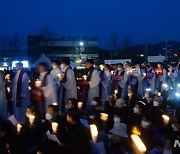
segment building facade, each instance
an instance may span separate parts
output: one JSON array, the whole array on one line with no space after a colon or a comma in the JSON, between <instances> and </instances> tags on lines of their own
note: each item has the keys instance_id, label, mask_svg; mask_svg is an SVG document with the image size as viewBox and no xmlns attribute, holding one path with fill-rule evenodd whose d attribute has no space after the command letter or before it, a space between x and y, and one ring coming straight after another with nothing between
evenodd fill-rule
<instances>
[{"instance_id":1,"label":"building facade","mask_svg":"<svg viewBox=\"0 0 180 154\"><path fill-rule=\"evenodd\" d=\"M72 61L77 63L81 63L85 61L85 59L90 58L96 59L99 55L98 50L99 52L98 41L95 39L90 39L86 40L78 39L69 40L61 39L46 39L42 36L34 36L30 35L32 36L28 36L28 56L30 61L33 62L38 59L39 56L44 53L44 54L52 60L54 59L58 59L60 60L65 57L69 57L71 60Z\"/></svg>"}]
</instances>

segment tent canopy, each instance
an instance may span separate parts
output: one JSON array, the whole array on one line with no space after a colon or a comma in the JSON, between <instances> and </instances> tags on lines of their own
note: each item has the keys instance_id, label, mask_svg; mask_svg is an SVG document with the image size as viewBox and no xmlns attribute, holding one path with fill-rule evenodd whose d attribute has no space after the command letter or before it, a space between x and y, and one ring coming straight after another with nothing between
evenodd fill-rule
<instances>
[{"instance_id":1,"label":"tent canopy","mask_svg":"<svg viewBox=\"0 0 180 154\"><path fill-rule=\"evenodd\" d=\"M38 60L33 64L31 66L32 68L36 68L37 67L39 63L43 62L48 63L46 64L50 67L52 67L52 63L49 58L47 58L45 54L42 54Z\"/></svg>"}]
</instances>

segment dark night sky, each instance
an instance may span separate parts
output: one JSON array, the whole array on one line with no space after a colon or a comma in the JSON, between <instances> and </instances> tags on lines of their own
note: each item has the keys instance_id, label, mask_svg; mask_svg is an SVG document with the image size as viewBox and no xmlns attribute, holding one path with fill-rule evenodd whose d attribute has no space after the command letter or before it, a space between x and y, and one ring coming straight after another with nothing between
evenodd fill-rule
<instances>
[{"instance_id":1,"label":"dark night sky","mask_svg":"<svg viewBox=\"0 0 180 154\"><path fill-rule=\"evenodd\" d=\"M19 33L25 36L28 34L37 34L43 25L47 25L55 31L57 37L64 36L97 36L100 42L100 47L108 47L112 33L117 32L119 40L127 36L131 37L133 43L145 43L145 39L146 35L149 35L149 41L154 42L170 40L180 41L180 0L0 0L0 34L15 33Z\"/></svg>"}]
</instances>

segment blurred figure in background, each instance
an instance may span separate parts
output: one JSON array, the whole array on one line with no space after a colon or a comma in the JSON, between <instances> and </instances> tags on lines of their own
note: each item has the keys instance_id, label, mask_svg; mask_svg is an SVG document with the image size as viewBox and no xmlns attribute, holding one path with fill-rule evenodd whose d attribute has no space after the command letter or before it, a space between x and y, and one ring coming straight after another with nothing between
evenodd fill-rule
<instances>
[{"instance_id":1,"label":"blurred figure in background","mask_svg":"<svg viewBox=\"0 0 180 154\"><path fill-rule=\"evenodd\" d=\"M54 85L56 89L57 101L59 102L57 102L60 106L60 81L62 73L62 71L60 69L60 61L58 60L54 60L52 63L52 68L53 68L50 73L51 77L52 76L54 83Z\"/></svg>"},{"instance_id":2,"label":"blurred figure in background","mask_svg":"<svg viewBox=\"0 0 180 154\"><path fill-rule=\"evenodd\" d=\"M40 113L41 111L41 115L44 119L46 111L49 105L53 103L57 103L56 95L56 91L55 89L53 80L51 76L48 71L48 65L46 63L42 62L43 63L39 63L38 67L38 71L40 75L39 76L39 81L41 81L41 86L43 98L42 102L41 102L37 104L39 107Z\"/></svg>"},{"instance_id":3,"label":"blurred figure in background","mask_svg":"<svg viewBox=\"0 0 180 154\"><path fill-rule=\"evenodd\" d=\"M23 123L25 118L25 112L27 107L30 103L30 96L28 87L29 85L29 78L27 74L27 73L24 72L23 68L23 64L19 62L20 63L17 63L15 68L16 70L16 74L13 80L13 93L12 91L13 99L13 113L18 122Z\"/></svg>"},{"instance_id":4,"label":"blurred figure in background","mask_svg":"<svg viewBox=\"0 0 180 154\"><path fill-rule=\"evenodd\" d=\"M77 98L77 93L76 80L74 72L71 67L70 64L70 60L66 58L62 60L61 68L63 69L62 71L63 76L61 82L61 93L60 97L61 99L60 104L61 104L60 108L63 113L65 110L65 106L67 105L69 97L70 98Z\"/></svg>"},{"instance_id":5,"label":"blurred figure in background","mask_svg":"<svg viewBox=\"0 0 180 154\"><path fill-rule=\"evenodd\" d=\"M87 77L86 83L85 81L84 84L89 86L88 91L88 93L86 97L87 97L87 108L89 107L91 102L94 97L99 97L99 87L100 79L98 70L93 67L94 61L91 59L87 59L86 62L86 70L85 74Z\"/></svg>"},{"instance_id":6,"label":"blurred figure in background","mask_svg":"<svg viewBox=\"0 0 180 154\"><path fill-rule=\"evenodd\" d=\"M110 65L106 64L104 66L104 72L105 72L107 76L109 81L108 80L107 93L108 96L111 95L112 91L112 79L113 75L110 71Z\"/></svg>"}]
</instances>

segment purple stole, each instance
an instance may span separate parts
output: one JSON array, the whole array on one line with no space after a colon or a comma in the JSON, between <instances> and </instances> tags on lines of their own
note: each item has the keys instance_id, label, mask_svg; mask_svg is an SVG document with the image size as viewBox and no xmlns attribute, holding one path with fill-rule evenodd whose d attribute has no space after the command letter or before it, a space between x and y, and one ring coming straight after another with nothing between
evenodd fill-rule
<instances>
[{"instance_id":1,"label":"purple stole","mask_svg":"<svg viewBox=\"0 0 180 154\"><path fill-rule=\"evenodd\" d=\"M92 74L95 69L93 66L90 71L88 73L87 77L87 81L90 81L92 76Z\"/></svg>"},{"instance_id":2,"label":"purple stole","mask_svg":"<svg viewBox=\"0 0 180 154\"><path fill-rule=\"evenodd\" d=\"M24 73L24 72L22 69L19 74L17 85L16 99L16 107L21 107L21 96L22 84L22 80Z\"/></svg>"},{"instance_id":3,"label":"purple stole","mask_svg":"<svg viewBox=\"0 0 180 154\"><path fill-rule=\"evenodd\" d=\"M151 69L146 71L147 75L147 77L149 80L153 78L154 74L152 71L153 71L152 67Z\"/></svg>"},{"instance_id":4,"label":"purple stole","mask_svg":"<svg viewBox=\"0 0 180 154\"><path fill-rule=\"evenodd\" d=\"M100 81L99 86L99 97L102 98L102 83ZM100 69L100 80L103 81L104 79L104 71L101 71Z\"/></svg>"}]
</instances>

